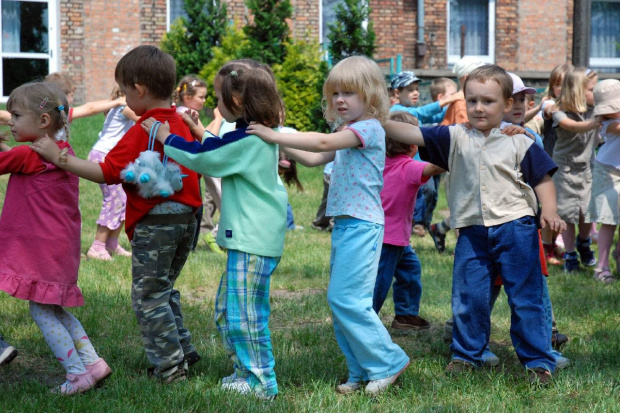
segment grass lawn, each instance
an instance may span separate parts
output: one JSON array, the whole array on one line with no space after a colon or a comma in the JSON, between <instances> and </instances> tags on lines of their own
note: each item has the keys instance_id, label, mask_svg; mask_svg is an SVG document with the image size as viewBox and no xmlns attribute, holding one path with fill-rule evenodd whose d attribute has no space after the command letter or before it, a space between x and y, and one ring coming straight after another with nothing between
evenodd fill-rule
<instances>
[{"instance_id":1,"label":"grass lawn","mask_svg":"<svg viewBox=\"0 0 620 413\"><path fill-rule=\"evenodd\" d=\"M569 275L554 267L549 278L549 287L559 328L571 338L563 350L574 365L557 373L551 387L537 390L526 383L524 372L516 357L509 338L510 314L505 295L501 295L493 314L491 348L501 359L501 366L495 370L481 369L472 374L453 378L443 374L451 353L443 337L443 322L450 317L452 254L455 238L449 234L447 254L438 255L429 236L412 240L423 266L423 293L420 315L432 322L431 330L408 335L394 335L394 339L411 356L411 364L393 388L377 398L370 398L361 393L343 397L334 392L335 385L346 378L346 364L334 337L326 296L329 273L330 235L310 228L322 191L322 168L300 168L300 177L306 189L302 194L291 188L289 195L297 223L307 229L287 233L284 256L272 280L271 292L272 314L270 325L273 340L280 394L272 404L221 391L218 380L232 372L231 364L225 357L213 319L214 297L226 259L208 251L204 243L191 255L177 284L182 296L184 316L202 360L191 369L189 381L173 385L164 385L148 380L145 373L148 365L130 301L130 258L116 257L111 263L82 259L79 284L85 296L86 306L72 310L81 321L100 355L106 359L115 372L102 388L71 398L50 395L49 388L64 382L64 371L51 352L29 314L27 303L0 292L0 332L20 353L11 364L0 369L0 412L106 411L111 412L248 412L260 411L291 412L407 412L534 411L547 412L620 411L620 284L607 286L593 280L591 269ZM81 179L81 209L83 217L82 252L86 252L94 236L95 222L101 203L101 192L96 184ZM103 124L103 115L87 119L75 120L71 132L71 141L79 157L85 158ZM394 316L389 297L381 317L388 327ZM443 191L435 218L440 219L447 209ZM9 176L0 176L0 205L3 199ZM128 241L124 235L120 241L128 248Z\"/></svg>"}]
</instances>

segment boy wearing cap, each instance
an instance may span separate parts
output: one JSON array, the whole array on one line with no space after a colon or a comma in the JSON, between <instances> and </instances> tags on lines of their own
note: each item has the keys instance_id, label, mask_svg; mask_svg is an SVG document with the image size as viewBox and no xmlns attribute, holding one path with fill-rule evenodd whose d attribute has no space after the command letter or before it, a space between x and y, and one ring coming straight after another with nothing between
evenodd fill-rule
<instances>
[{"instance_id":1,"label":"boy wearing cap","mask_svg":"<svg viewBox=\"0 0 620 413\"><path fill-rule=\"evenodd\" d=\"M419 84L420 80L412 71L405 71L398 74L391 80L391 87L395 96L399 102L391 107L390 111L403 111L411 114L417 118L421 124L438 123L442 121L445 113L445 107L455 101L463 98L463 93L456 93L450 96L443 97L437 101L421 107L416 107L419 97Z\"/></svg>"},{"instance_id":2,"label":"boy wearing cap","mask_svg":"<svg viewBox=\"0 0 620 413\"><path fill-rule=\"evenodd\" d=\"M593 164L592 175L592 189L591 198L585 218L586 222L601 222L598 241L598 263L594 273L594 278L598 281L608 284L616 281L616 277L612 274L609 262L609 256L616 228L620 221L619 201L620 197L620 81L613 79L607 79L597 83L593 90L595 106L593 115L601 119L601 135L605 143L599 149ZM617 246L612 255L616 263L616 273L620 272L620 251Z\"/></svg>"}]
</instances>

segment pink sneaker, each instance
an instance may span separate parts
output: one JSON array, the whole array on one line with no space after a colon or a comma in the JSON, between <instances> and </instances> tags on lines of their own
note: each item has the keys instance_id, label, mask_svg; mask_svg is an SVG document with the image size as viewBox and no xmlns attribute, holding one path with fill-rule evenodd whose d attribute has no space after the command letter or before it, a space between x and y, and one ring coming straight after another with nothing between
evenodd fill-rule
<instances>
[{"instance_id":1,"label":"pink sneaker","mask_svg":"<svg viewBox=\"0 0 620 413\"><path fill-rule=\"evenodd\" d=\"M100 386L106 378L107 379L112 373L110 368L104 359L100 358L93 363L85 366L87 370L91 373L96 385Z\"/></svg>"},{"instance_id":2,"label":"pink sneaker","mask_svg":"<svg viewBox=\"0 0 620 413\"><path fill-rule=\"evenodd\" d=\"M119 244L115 250L108 249L107 252L108 252L110 256L116 255L130 257L132 256L132 253L126 250Z\"/></svg>"},{"instance_id":3,"label":"pink sneaker","mask_svg":"<svg viewBox=\"0 0 620 413\"><path fill-rule=\"evenodd\" d=\"M87 370L85 373L79 374L74 374L68 373L66 376L66 382L60 386L52 390L52 392L67 396L71 395L85 392L95 387L95 381L91 372Z\"/></svg>"}]
</instances>

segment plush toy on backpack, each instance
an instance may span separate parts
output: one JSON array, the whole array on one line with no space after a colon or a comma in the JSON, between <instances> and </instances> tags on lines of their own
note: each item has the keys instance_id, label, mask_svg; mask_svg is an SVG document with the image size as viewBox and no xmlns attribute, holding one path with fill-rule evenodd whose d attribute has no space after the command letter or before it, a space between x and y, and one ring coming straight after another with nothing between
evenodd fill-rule
<instances>
[{"instance_id":1,"label":"plush toy on backpack","mask_svg":"<svg viewBox=\"0 0 620 413\"><path fill-rule=\"evenodd\" d=\"M154 137L161 123L154 124L149 135L149 141L148 150L141 152L138 158L121 171L121 179L128 183L136 184L139 189L139 195L144 198L150 198L158 196L167 198L176 192L181 190L183 185L182 178L186 176L182 174L179 165L167 162L168 157L164 155L163 163L160 159L160 153L153 151L154 143Z\"/></svg>"}]
</instances>

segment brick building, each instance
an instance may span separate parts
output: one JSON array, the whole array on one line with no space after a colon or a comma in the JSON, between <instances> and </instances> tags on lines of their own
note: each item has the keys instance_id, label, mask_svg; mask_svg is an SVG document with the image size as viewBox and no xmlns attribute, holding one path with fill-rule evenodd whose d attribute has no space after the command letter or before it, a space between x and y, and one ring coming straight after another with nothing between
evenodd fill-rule
<instances>
[{"instance_id":1,"label":"brick building","mask_svg":"<svg viewBox=\"0 0 620 413\"><path fill-rule=\"evenodd\" d=\"M573 0L537 1L533 0L370 0L371 16L377 36L376 59L402 56L402 68L430 74L445 72L460 56L463 47L465 54L474 54L489 62L497 63L509 70L546 76L556 64L572 60ZM158 44L173 19L182 13L183 0L15 0L1 2L2 23L0 79L1 96L5 100L12 89L20 84L55 71L69 72L79 86L76 95L76 102L105 98L114 85L113 73L117 60L131 48L141 44ZM612 72L620 72L620 0L592 1L590 67ZM334 8L341 0L291 0L295 12L290 22L292 34L298 38L311 38L325 42L328 23L334 19ZM244 22L248 12L243 0L222 0L227 2L229 19Z\"/></svg>"}]
</instances>

